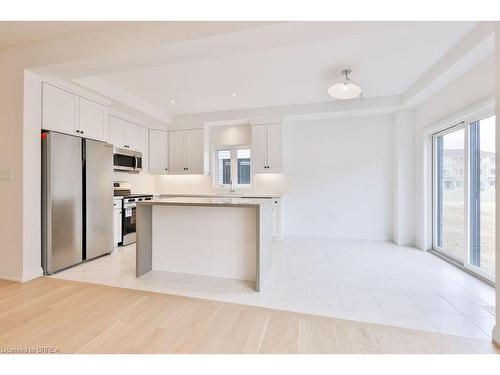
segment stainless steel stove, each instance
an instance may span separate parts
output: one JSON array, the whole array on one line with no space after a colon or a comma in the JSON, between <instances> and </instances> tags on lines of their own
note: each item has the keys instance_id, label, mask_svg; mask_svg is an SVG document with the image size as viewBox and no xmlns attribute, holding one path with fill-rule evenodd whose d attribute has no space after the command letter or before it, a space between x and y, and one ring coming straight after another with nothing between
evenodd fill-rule
<instances>
[{"instance_id":1,"label":"stainless steel stove","mask_svg":"<svg viewBox=\"0 0 500 375\"><path fill-rule=\"evenodd\" d=\"M114 197L122 197L122 238L121 245L126 246L136 242L136 206L137 202L152 200L154 195L146 194L132 194L128 183L118 182L114 182Z\"/></svg>"}]
</instances>

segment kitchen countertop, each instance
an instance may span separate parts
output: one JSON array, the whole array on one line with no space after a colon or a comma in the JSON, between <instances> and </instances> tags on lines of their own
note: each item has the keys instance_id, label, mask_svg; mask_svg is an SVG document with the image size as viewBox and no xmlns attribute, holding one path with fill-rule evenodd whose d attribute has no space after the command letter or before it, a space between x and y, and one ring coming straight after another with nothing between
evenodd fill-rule
<instances>
[{"instance_id":1,"label":"kitchen countertop","mask_svg":"<svg viewBox=\"0 0 500 375\"><path fill-rule=\"evenodd\" d=\"M172 193L164 194L160 194L160 198L181 197L199 197L206 198L204 197L215 198L243 198L247 199L252 198L266 199L277 198L281 198L281 195L277 194L264 194L244 193L246 194L239 193L235 193L231 194L227 193L221 193L180 193L176 194Z\"/></svg>"},{"instance_id":2,"label":"kitchen countertop","mask_svg":"<svg viewBox=\"0 0 500 375\"><path fill-rule=\"evenodd\" d=\"M182 206L222 206L229 207L233 206L244 207L259 207L263 204L269 203L269 200L264 198L252 198L230 197L173 197L169 198L155 199L148 201L137 202L138 205L159 205Z\"/></svg>"}]
</instances>

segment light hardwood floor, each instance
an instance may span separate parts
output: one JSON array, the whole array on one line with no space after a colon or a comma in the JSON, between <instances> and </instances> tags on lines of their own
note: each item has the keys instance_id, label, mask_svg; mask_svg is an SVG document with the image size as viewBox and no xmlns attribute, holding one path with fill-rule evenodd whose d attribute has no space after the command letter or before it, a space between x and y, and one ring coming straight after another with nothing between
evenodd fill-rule
<instances>
[{"instance_id":1,"label":"light hardwood floor","mask_svg":"<svg viewBox=\"0 0 500 375\"><path fill-rule=\"evenodd\" d=\"M489 340L472 339L406 329L248 306L154 293L43 277L26 283L16 283L0 281L0 348L10 348L47 346L56 347L63 353L496 353L500 352Z\"/></svg>"}]
</instances>

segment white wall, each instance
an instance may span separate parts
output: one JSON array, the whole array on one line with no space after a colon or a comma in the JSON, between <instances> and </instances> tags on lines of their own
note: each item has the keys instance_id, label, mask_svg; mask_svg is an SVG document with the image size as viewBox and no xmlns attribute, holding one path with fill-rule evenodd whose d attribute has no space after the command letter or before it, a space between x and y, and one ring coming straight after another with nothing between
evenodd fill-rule
<instances>
[{"instance_id":1,"label":"white wall","mask_svg":"<svg viewBox=\"0 0 500 375\"><path fill-rule=\"evenodd\" d=\"M147 172L142 172L139 174L134 174L122 172L114 172L114 182L126 182L130 183L131 187L131 192L135 194L156 194L156 176L145 173Z\"/></svg>"},{"instance_id":2,"label":"white wall","mask_svg":"<svg viewBox=\"0 0 500 375\"><path fill-rule=\"evenodd\" d=\"M415 209L414 201L415 195L415 133L415 118L413 109L398 110L393 116L393 135L394 153L393 157L394 165L394 218L393 216L394 226L393 241L397 244L403 246L414 245L415 241L415 219L414 221Z\"/></svg>"},{"instance_id":3,"label":"white wall","mask_svg":"<svg viewBox=\"0 0 500 375\"><path fill-rule=\"evenodd\" d=\"M260 174L254 175L252 192L256 193L284 195L283 220L284 235L324 236L342 238L392 240L393 198L393 121L390 115L352 117L321 120L304 120L285 123L283 143L284 165L284 174ZM214 191L211 175L183 175L181 176L157 176L157 193L202 193ZM211 134L211 144L239 144L248 139L247 128L242 125L237 127L218 127Z\"/></svg>"},{"instance_id":4,"label":"white wall","mask_svg":"<svg viewBox=\"0 0 500 375\"><path fill-rule=\"evenodd\" d=\"M325 236L341 238L387 240L392 240L393 198L393 167L392 118L389 114L380 116L355 117L287 122L284 128L284 165L287 178L287 188L283 214L285 235Z\"/></svg>"},{"instance_id":5,"label":"white wall","mask_svg":"<svg viewBox=\"0 0 500 375\"><path fill-rule=\"evenodd\" d=\"M250 145L252 140L251 131L251 125L235 125L233 126L212 126L209 131L210 137L210 145Z\"/></svg>"},{"instance_id":6,"label":"white wall","mask_svg":"<svg viewBox=\"0 0 500 375\"><path fill-rule=\"evenodd\" d=\"M43 272L41 265L41 253L40 249L41 243L41 215L33 215L34 212L41 213L41 143L40 139L42 104L41 77L25 70L24 79L24 97L23 116L24 120L23 141L23 160L39 160L38 164L34 165L29 168L23 168L23 196L29 197L29 201L25 201L23 205L23 217L33 217L33 221L23 220L23 232L27 234L24 238L23 245L25 249L30 249L29 253L24 254L23 259L23 268L22 280L28 280L40 276Z\"/></svg>"},{"instance_id":7,"label":"white wall","mask_svg":"<svg viewBox=\"0 0 500 375\"><path fill-rule=\"evenodd\" d=\"M429 127L436 123L452 116L486 99L494 96L494 60L493 56L480 62L448 86L415 109L415 121L416 157L415 162L416 178L415 193L415 207L419 208L415 211L415 220L416 246L422 249L429 249L432 245L431 218L431 201L429 166L431 156L429 151L429 137L425 135L425 128Z\"/></svg>"}]
</instances>

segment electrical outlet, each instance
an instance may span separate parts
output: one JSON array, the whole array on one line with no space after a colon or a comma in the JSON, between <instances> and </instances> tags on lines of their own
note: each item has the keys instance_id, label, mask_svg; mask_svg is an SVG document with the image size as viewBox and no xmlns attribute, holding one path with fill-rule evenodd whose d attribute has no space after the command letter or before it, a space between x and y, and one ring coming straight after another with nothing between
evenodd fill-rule
<instances>
[{"instance_id":1,"label":"electrical outlet","mask_svg":"<svg viewBox=\"0 0 500 375\"><path fill-rule=\"evenodd\" d=\"M9 181L13 180L13 171L0 171L0 181Z\"/></svg>"}]
</instances>

